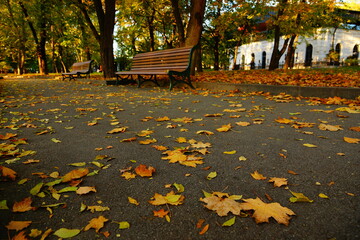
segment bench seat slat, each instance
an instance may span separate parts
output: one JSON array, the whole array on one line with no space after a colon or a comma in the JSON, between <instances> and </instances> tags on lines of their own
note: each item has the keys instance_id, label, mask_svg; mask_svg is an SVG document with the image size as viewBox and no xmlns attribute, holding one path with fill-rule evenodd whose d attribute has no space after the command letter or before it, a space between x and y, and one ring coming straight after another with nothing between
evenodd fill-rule
<instances>
[{"instance_id":1,"label":"bench seat slat","mask_svg":"<svg viewBox=\"0 0 360 240\"><path fill-rule=\"evenodd\" d=\"M82 77L82 75L90 75L91 69L91 62L92 64L93 60L88 60L90 61L82 62L77 62L73 64L71 68L72 70L72 71L64 73L62 73L63 79L63 80L67 77L71 80L77 78Z\"/></svg>"}]
</instances>

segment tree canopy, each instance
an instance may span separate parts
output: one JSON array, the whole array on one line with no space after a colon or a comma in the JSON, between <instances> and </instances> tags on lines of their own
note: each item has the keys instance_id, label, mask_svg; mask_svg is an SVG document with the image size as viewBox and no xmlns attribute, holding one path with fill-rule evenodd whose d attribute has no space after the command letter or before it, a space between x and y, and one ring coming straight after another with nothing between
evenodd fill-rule
<instances>
[{"instance_id":1,"label":"tree canopy","mask_svg":"<svg viewBox=\"0 0 360 240\"><path fill-rule=\"evenodd\" d=\"M315 28L328 26L337 27L344 21L341 14L336 14L335 8L336 0L281 0L277 1L263 0L119 0L60 0L30 0L24 1L0 0L0 72L12 69L17 73L36 72L43 74L68 71L70 66L75 62L94 59L97 67L101 65L106 78L113 78L115 70L125 69L129 59L137 53L189 45L201 44L202 52L202 67L228 68L230 55L236 54L236 47L253 40L273 37L274 41L274 50L271 68L278 68L278 58L287 50L290 57L298 35L311 35ZM279 46L278 41L279 37L284 35L287 40L285 46ZM355 9L360 6L354 1L345 6ZM113 49L113 41L117 43L118 49ZM291 68L291 57L288 64Z\"/></svg>"}]
</instances>

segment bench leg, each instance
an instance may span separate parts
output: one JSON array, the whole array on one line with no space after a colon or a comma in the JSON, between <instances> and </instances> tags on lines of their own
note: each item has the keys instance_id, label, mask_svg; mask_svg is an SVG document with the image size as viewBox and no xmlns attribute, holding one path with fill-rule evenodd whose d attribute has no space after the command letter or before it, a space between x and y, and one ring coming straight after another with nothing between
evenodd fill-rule
<instances>
[{"instance_id":1,"label":"bench leg","mask_svg":"<svg viewBox=\"0 0 360 240\"><path fill-rule=\"evenodd\" d=\"M138 75L137 81L138 85L138 87L139 89L141 85L145 82L150 81L154 83L158 86L160 87L160 86L156 78L156 75L151 75L150 78L147 79L142 76L143 75Z\"/></svg>"},{"instance_id":2,"label":"bench leg","mask_svg":"<svg viewBox=\"0 0 360 240\"><path fill-rule=\"evenodd\" d=\"M196 88L192 85L190 76L188 75L175 75L179 78L176 78L174 74L169 74L170 84L169 90L172 90L175 85L179 83L184 83L191 87L193 89L195 89Z\"/></svg>"},{"instance_id":3,"label":"bench leg","mask_svg":"<svg viewBox=\"0 0 360 240\"><path fill-rule=\"evenodd\" d=\"M134 80L133 79L133 75L125 75L125 77L121 77L121 75L116 75L116 85L124 84L135 83L137 82Z\"/></svg>"}]
</instances>

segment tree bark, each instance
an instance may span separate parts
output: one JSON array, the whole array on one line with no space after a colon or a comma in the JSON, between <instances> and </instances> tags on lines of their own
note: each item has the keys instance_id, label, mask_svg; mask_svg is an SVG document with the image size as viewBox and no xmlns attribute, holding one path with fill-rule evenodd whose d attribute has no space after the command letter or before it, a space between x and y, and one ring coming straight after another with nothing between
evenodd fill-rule
<instances>
[{"instance_id":1,"label":"tree bark","mask_svg":"<svg viewBox=\"0 0 360 240\"><path fill-rule=\"evenodd\" d=\"M180 46L185 46L185 31L184 26L181 15L180 11L179 2L178 0L171 0L172 8L175 19L178 35Z\"/></svg>"},{"instance_id":2,"label":"tree bark","mask_svg":"<svg viewBox=\"0 0 360 240\"><path fill-rule=\"evenodd\" d=\"M293 68L294 66L294 58L298 36L297 34L292 34L292 35L289 42L287 53L284 66L283 69Z\"/></svg>"}]
</instances>

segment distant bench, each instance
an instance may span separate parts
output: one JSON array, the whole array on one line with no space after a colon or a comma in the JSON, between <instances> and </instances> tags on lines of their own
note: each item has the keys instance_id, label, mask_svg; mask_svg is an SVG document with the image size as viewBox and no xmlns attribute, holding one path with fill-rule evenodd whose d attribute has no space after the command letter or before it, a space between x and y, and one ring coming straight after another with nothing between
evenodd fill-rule
<instances>
[{"instance_id":1,"label":"distant bench","mask_svg":"<svg viewBox=\"0 0 360 240\"><path fill-rule=\"evenodd\" d=\"M159 86L156 77L158 75L168 75L170 82L170 90L178 83L184 83L188 85L192 88L195 88L191 83L190 73L192 60L192 56L196 46L194 47L184 47L164 50L142 53L137 54L134 56L131 69L127 71L116 72L117 83L120 83L120 80L127 80L132 79L132 75L137 75L137 79L138 87L140 87L142 83L149 81L153 82Z\"/></svg>"},{"instance_id":2,"label":"distant bench","mask_svg":"<svg viewBox=\"0 0 360 240\"><path fill-rule=\"evenodd\" d=\"M67 78L69 78L69 80L75 80L75 78L88 77L90 77L91 69L91 63L94 61L92 60L88 60L90 61L81 62L77 62L73 64L71 68L71 72L63 73L62 72L62 77L64 81Z\"/></svg>"}]
</instances>

